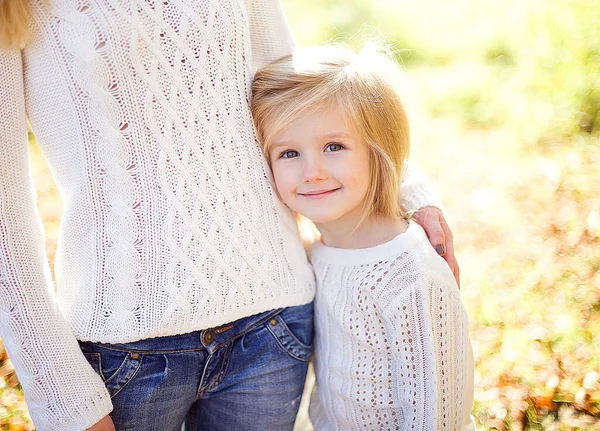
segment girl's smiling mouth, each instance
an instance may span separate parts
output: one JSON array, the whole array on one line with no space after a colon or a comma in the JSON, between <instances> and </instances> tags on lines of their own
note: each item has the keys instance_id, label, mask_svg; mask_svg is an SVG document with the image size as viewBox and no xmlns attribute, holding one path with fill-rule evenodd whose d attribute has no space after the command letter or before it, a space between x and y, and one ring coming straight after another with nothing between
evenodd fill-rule
<instances>
[{"instance_id":1,"label":"girl's smiling mouth","mask_svg":"<svg viewBox=\"0 0 600 431\"><path fill-rule=\"evenodd\" d=\"M341 189L341 187L336 187L338 188L320 190L304 192L302 193L298 193L299 196L310 199L319 199L328 196Z\"/></svg>"}]
</instances>

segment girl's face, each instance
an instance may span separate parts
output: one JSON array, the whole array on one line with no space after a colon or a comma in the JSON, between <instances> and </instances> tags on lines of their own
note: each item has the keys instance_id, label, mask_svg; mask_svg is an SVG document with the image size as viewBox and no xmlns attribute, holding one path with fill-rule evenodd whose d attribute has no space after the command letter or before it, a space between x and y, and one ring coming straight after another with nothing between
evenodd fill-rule
<instances>
[{"instance_id":1,"label":"girl's face","mask_svg":"<svg viewBox=\"0 0 600 431\"><path fill-rule=\"evenodd\" d=\"M269 149L271 164L277 190L282 200L293 210L303 215L319 225L328 225L332 223L353 223L359 221L363 213L363 205L369 183L369 160L368 149L353 129L348 126L339 107L309 112L296 119L274 136Z\"/></svg>"}]
</instances>

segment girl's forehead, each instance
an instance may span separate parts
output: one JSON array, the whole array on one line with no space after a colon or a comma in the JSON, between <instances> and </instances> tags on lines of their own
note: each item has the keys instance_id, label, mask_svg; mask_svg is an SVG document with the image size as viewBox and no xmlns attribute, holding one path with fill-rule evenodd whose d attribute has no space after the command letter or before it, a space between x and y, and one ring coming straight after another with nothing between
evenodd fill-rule
<instances>
[{"instance_id":1,"label":"girl's forehead","mask_svg":"<svg viewBox=\"0 0 600 431\"><path fill-rule=\"evenodd\" d=\"M283 124L278 132L273 136L278 137L284 137L290 135L303 135L307 136L312 135L353 135L355 132L352 123L347 116L345 111L335 106L329 106L308 110L293 117L287 124Z\"/></svg>"},{"instance_id":2,"label":"girl's forehead","mask_svg":"<svg viewBox=\"0 0 600 431\"><path fill-rule=\"evenodd\" d=\"M345 107L341 100L336 97L329 100L316 102L297 109L292 108L287 110L282 106L280 112L272 112L271 118L266 118L264 122L263 135L266 139L265 149L270 152L273 146L308 139L315 140L319 137L340 137L345 134L344 138L363 141L363 134L359 133L361 129L351 114L351 110Z\"/></svg>"},{"instance_id":3,"label":"girl's forehead","mask_svg":"<svg viewBox=\"0 0 600 431\"><path fill-rule=\"evenodd\" d=\"M296 114L289 123L310 123L321 127L325 127L329 124L334 124L338 127L346 129L353 132L356 121L351 116L349 112L345 107L338 103L329 102L310 107L304 111Z\"/></svg>"}]
</instances>

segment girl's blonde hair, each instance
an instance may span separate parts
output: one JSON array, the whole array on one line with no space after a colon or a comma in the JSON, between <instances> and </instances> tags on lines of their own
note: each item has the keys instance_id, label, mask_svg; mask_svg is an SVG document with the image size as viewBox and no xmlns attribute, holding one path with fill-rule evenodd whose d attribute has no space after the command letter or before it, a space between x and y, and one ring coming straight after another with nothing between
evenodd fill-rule
<instances>
[{"instance_id":1,"label":"girl's blonde hair","mask_svg":"<svg viewBox=\"0 0 600 431\"><path fill-rule=\"evenodd\" d=\"M255 124L265 155L269 160L269 148L273 136L283 129L293 120L310 111L335 107L342 109L348 123L369 148L370 181L365 201L365 211L362 220L370 216L397 217L406 215L400 206L399 191L404 168L408 157L410 144L408 119L399 93L400 72L398 65L371 47L366 47L359 53L341 45L297 49L293 54L277 60L258 71L253 80L251 107Z\"/></svg>"},{"instance_id":2,"label":"girl's blonde hair","mask_svg":"<svg viewBox=\"0 0 600 431\"><path fill-rule=\"evenodd\" d=\"M0 0L0 48L9 49L17 49L25 42L29 35L29 25L30 21L29 8L29 2L32 0Z\"/></svg>"}]
</instances>

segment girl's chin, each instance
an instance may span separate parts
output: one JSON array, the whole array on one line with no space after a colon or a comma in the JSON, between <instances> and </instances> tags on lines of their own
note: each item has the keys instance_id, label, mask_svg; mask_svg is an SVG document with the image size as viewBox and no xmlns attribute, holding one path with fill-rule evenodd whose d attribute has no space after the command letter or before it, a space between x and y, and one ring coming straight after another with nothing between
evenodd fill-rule
<instances>
[{"instance_id":1,"label":"girl's chin","mask_svg":"<svg viewBox=\"0 0 600 431\"><path fill-rule=\"evenodd\" d=\"M308 217L312 222L318 225L329 226L330 226L336 223L336 221L339 221L339 217L337 214L336 216L330 215L317 215L319 216Z\"/></svg>"}]
</instances>

